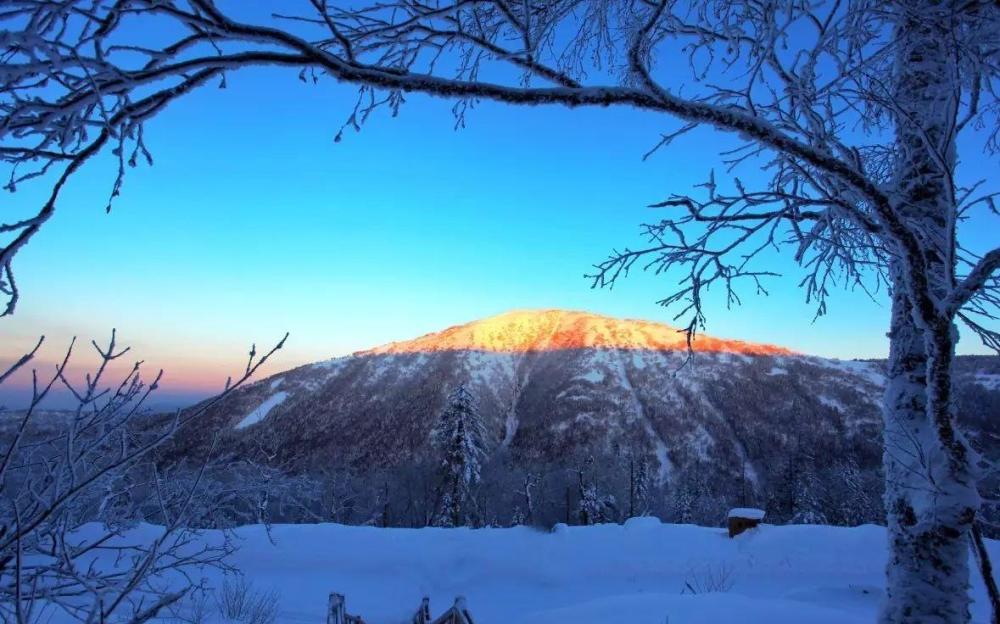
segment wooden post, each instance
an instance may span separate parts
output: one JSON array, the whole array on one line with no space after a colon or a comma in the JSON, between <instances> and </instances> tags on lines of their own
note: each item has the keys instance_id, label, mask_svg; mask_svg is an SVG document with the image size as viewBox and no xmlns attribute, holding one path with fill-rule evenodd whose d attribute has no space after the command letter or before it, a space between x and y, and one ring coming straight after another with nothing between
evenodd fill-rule
<instances>
[{"instance_id":1,"label":"wooden post","mask_svg":"<svg viewBox=\"0 0 1000 624\"><path fill-rule=\"evenodd\" d=\"M327 624L346 624L346 600L344 595L332 591L329 596Z\"/></svg>"},{"instance_id":2,"label":"wooden post","mask_svg":"<svg viewBox=\"0 0 1000 624\"><path fill-rule=\"evenodd\" d=\"M475 624L467 607L465 599L462 595L455 599L453 607L436 619L432 624Z\"/></svg>"},{"instance_id":3,"label":"wooden post","mask_svg":"<svg viewBox=\"0 0 1000 624\"><path fill-rule=\"evenodd\" d=\"M460 596L455 599L454 609L459 619L458 620L457 624L474 624L470 613L466 604L466 600L464 596Z\"/></svg>"},{"instance_id":4,"label":"wooden post","mask_svg":"<svg viewBox=\"0 0 1000 624\"><path fill-rule=\"evenodd\" d=\"M765 512L763 510L751 508L737 508L732 510L728 513L727 520L729 537L733 538L747 530L758 526L765 516Z\"/></svg>"},{"instance_id":5,"label":"wooden post","mask_svg":"<svg viewBox=\"0 0 1000 624\"><path fill-rule=\"evenodd\" d=\"M413 618L413 624L429 624L431 621L429 606L429 597L424 597L418 610Z\"/></svg>"}]
</instances>

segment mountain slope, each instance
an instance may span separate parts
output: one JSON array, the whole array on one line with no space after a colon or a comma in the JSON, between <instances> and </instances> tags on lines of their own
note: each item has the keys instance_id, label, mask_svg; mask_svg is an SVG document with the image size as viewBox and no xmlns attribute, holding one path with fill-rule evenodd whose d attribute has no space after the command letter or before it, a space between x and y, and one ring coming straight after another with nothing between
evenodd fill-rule
<instances>
[{"instance_id":1,"label":"mountain slope","mask_svg":"<svg viewBox=\"0 0 1000 624\"><path fill-rule=\"evenodd\" d=\"M779 347L703 337L694 342L695 357L688 363L684 335L665 325L565 311L517 311L281 373L248 386L211 409L196 427L182 435L177 452L186 453L206 447L212 430L222 432L222 449L243 458L266 446L271 460L289 470L312 473L338 466L369 473L434 463L428 436L451 389L465 383L477 398L489 435L490 453L506 462L508 472L529 470L541 474L587 468L622 496L618 463L628 457L648 465L655 484L698 501L712 500L716 506L750 499L787 509L790 516L813 504L804 493L818 488L812 481L821 477L835 484L856 472L865 478L851 486L871 490L881 463L879 402L882 382L881 363L831 360L795 354ZM966 377L985 385L994 379L979 363ZM878 505L878 492L870 492L873 507Z\"/></svg>"}]
</instances>

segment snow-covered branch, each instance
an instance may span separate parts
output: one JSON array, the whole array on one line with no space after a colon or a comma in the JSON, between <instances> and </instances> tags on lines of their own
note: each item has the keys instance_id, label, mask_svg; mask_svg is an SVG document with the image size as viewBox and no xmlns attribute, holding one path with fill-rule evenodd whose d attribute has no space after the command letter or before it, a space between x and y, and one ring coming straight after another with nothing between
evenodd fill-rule
<instances>
[{"instance_id":1,"label":"snow-covered branch","mask_svg":"<svg viewBox=\"0 0 1000 624\"><path fill-rule=\"evenodd\" d=\"M1000 248L995 248L986 254L975 264L970 272L954 289L949 300L949 309L954 315L979 292L988 285L991 280L995 280L1000 269Z\"/></svg>"},{"instance_id":2,"label":"snow-covered branch","mask_svg":"<svg viewBox=\"0 0 1000 624\"><path fill-rule=\"evenodd\" d=\"M30 29L5 41L8 61L0 127L4 159L13 164L9 186L46 176L63 162L70 163L53 185L51 200L34 216L4 227L18 236L0 249L1 287L8 295L7 313L13 312L18 296L12 265L14 256L52 216L61 184L91 155L112 142L120 162L111 197L119 195L126 166L151 157L142 137L142 126L173 100L227 72L260 65L296 67L301 77L323 75L390 93L348 119L356 129L379 105L398 106L402 99L392 94L413 91L456 99L460 123L465 113L464 100L487 99L519 105L627 106L668 114L693 126L706 125L746 138L748 151L729 160L732 169L765 154L781 171L767 191L779 197L788 185L821 187L838 199L837 215L894 247L920 281L925 254L921 242L899 218L868 155L877 152L849 144L838 129L848 123L884 128L889 110L862 110L890 100L878 75L890 60L889 17L867 5L769 6L753 1L687 9L665 3L627 2L616 8L584 0L538 3L463 0L433 7L402 1L343 9L313 2L308 12L277 15L272 23L250 23L234 16L232 8L204 0L139 3L129 9L50 5L36 0L20 0L5 19L28 21ZM175 43L154 49L129 39L123 23L138 15L180 27ZM694 80L663 87L658 68L663 62L686 58ZM794 28L812 30L793 54L780 52ZM96 142L82 143L88 127L103 128ZM933 312L937 305L928 293L919 309ZM521 75L512 83L504 66L515 67ZM454 62L445 63L446 50L454 50ZM63 85L53 94L42 83ZM72 25L79 27L79 36L66 35ZM730 86L716 87L716 79L728 79ZM126 159L126 141L132 141L131 155ZM16 173L19 166L33 166L28 172Z\"/></svg>"},{"instance_id":3,"label":"snow-covered branch","mask_svg":"<svg viewBox=\"0 0 1000 624\"><path fill-rule=\"evenodd\" d=\"M593 287L611 287L641 260L642 269L682 276L671 296L659 301L664 306L680 305L675 318L688 315L683 326L691 342L705 323L705 294L715 285L722 289L727 306L740 304L739 282L747 283L757 294L767 294L766 280L779 275L765 266L754 266L768 260L765 252L787 247L807 273L801 282L808 300L817 304L817 315L825 314L827 297L834 285L859 287L873 294L887 278L887 265L882 245L868 226L868 216L855 220L856 206L845 205L839 187L825 188L816 183L806 184L785 167L774 165L776 171L771 190L749 190L736 178L733 193L720 192L714 173L702 186L706 198L680 194L650 206L657 209L682 212L681 216L671 216L642 228L650 245L638 250L629 249L611 254L591 276Z\"/></svg>"},{"instance_id":4,"label":"snow-covered branch","mask_svg":"<svg viewBox=\"0 0 1000 624\"><path fill-rule=\"evenodd\" d=\"M861 150L848 146L836 131L844 122L822 116L834 106L848 113L862 102L864 77L877 70L885 58L885 17L860 6L766 6L755 1L689 7L629 1L618 6L588 0L512 3L497 0L459 1L430 7L404 0L343 9L321 1L308 3L311 10L275 15L272 23L249 23L234 17L234 8L203 0L133 3L127 9L77 2L55 5L37 0L18 0L0 19L22 25L3 40L5 64L0 91L2 155L12 166L9 188L46 176L61 162L79 163L89 128L100 128L109 135L93 151L111 140L120 162L111 197L119 195L126 164L134 166L139 156L151 161L141 126L174 99L213 78L244 67L269 64L296 67L302 77L324 75L390 93L371 107L400 105L393 93L416 91L460 100L455 110L461 121L468 100L488 99L520 105L627 106L651 110L737 134L790 164L837 180L856 198L845 203L847 213L858 200L884 207L889 199L866 173ZM15 242L0 248L10 312L18 302L12 267L13 257L53 213L55 198L35 216L7 227L20 232ZM131 37L125 24L138 16L178 31L175 42L154 49ZM657 67L665 60L686 58L694 77L685 96L676 95L681 83L665 89L657 80ZM772 43L787 40L792 29L804 26L817 32L799 55L781 55ZM858 208L855 218L867 221L866 227L887 229L882 210L868 215ZM823 72L827 58L838 58L838 72ZM737 86L719 88L711 80L724 76ZM511 83L505 65L516 69L520 75Z\"/></svg>"},{"instance_id":5,"label":"snow-covered branch","mask_svg":"<svg viewBox=\"0 0 1000 624\"><path fill-rule=\"evenodd\" d=\"M167 470L157 453L185 426L215 403L208 400L193 410L167 415L150 414L144 407L158 386L162 371L148 384L142 380L140 363L136 363L115 382L107 381L114 363L130 351L118 348L114 331L106 346L91 343L98 356L98 365L80 381L73 381L68 370L73 344L45 382L33 371L33 393L27 407L14 415L16 424L5 437L0 466L0 579L0 618L26 622L25 613L43 619L62 615L82 621L147 621L198 585L196 574L206 566L223 567L232 544L198 545L193 538L200 519L230 499L207 485L204 476L211 457L193 470ZM76 401L74 410L46 411L43 403L55 387L63 387ZM251 356L244 373L223 394L233 391L257 371L284 341L262 357ZM154 524L150 541L125 540L122 532L142 521ZM41 342L14 366L21 369L40 348ZM170 590L162 580L172 578Z\"/></svg>"}]
</instances>

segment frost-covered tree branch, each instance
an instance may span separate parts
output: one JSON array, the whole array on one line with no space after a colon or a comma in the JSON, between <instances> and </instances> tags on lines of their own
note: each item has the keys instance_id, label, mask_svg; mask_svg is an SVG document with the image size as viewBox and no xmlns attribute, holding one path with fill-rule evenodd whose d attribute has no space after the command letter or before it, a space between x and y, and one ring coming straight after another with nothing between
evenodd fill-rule
<instances>
[{"instance_id":1,"label":"frost-covered tree branch","mask_svg":"<svg viewBox=\"0 0 1000 624\"><path fill-rule=\"evenodd\" d=\"M163 371L147 384L142 378L140 361L114 382L109 379L112 364L130 351L118 348L114 331L105 347L92 342L99 364L78 383L68 374L73 345L47 377L32 371L32 396L25 410L6 417L17 423L4 434L0 473L0 612L4 621L25 622L64 617L83 622L116 621L147 622L199 584L198 572L206 566L222 567L233 546L227 542L207 545L196 540L196 520L221 501L217 491L208 492L203 478L209 458L187 479L180 473L160 468L157 452L185 425L202 414L215 401L207 401L198 409L161 417L150 413L144 407L157 388ZM54 388L64 389L75 399L74 410L49 413L43 404ZM246 382L283 342L259 359L253 353L244 372L219 398ZM148 540L124 535L141 521L154 523L142 531ZM38 352L42 341L10 369L21 369Z\"/></svg>"},{"instance_id":2,"label":"frost-covered tree branch","mask_svg":"<svg viewBox=\"0 0 1000 624\"><path fill-rule=\"evenodd\" d=\"M379 4L351 10L304 2L299 14L275 15L276 25L244 23L213 2L134 2L107 7L81 2L58 6L36 0L20 0L2 16L10 23L27 25L20 35L12 28L5 42L6 71L2 155L12 165L8 188L44 175L65 162L68 176L110 139L120 164L110 197L119 195L126 166L153 160L142 135L143 124L172 100L226 72L253 65L276 64L299 68L302 78L326 75L362 85L358 106L347 121L356 128L379 106L399 108L404 91L417 91L461 99L455 110L461 123L470 100L485 98L517 104L626 105L667 113L693 123L714 125L842 178L856 192L883 200L880 190L864 174L856 152L840 143L814 112L806 122L799 118L803 107L833 104L830 86L810 91L795 72L813 72L825 53L859 45L827 22L809 59L797 61L762 53L761 42L743 31L758 24L736 24L739 7L715 6L712 20L704 7L694 24L681 17L681 8L637 3L569 2L543 3L457 2L432 8L410 2ZM656 49L676 39L686 44L665 54L686 59L697 79L712 69L713 46L729 46L732 54L718 62L730 68L745 58L755 71L739 89L716 90L696 97L678 97L655 81ZM52 214L57 194L33 217L4 226L20 235L1 252L12 312L17 292L11 268L13 257ZM155 17L181 29L174 43L151 50L126 35L130 17ZM797 94L765 102L750 94L764 84L767 70ZM804 17L797 10L789 14L789 24L770 24L766 38L787 38L782 30ZM519 70L513 84L501 82L506 64ZM769 6L748 2L746 6L762 20ZM97 145L86 142L90 130L104 129ZM855 60L862 68L875 62L862 54ZM450 48L455 59L447 65L442 58ZM374 88L387 93L385 99L375 99ZM591 55L597 69L586 65ZM814 141L818 132L826 143Z\"/></svg>"},{"instance_id":3,"label":"frost-covered tree branch","mask_svg":"<svg viewBox=\"0 0 1000 624\"><path fill-rule=\"evenodd\" d=\"M362 85L358 103L347 124L358 129L376 107L399 108L404 91L417 91L460 99L455 111L461 123L470 100L485 98L517 104L626 105L666 113L695 125L704 123L749 139L752 153L733 159L731 167L765 150L784 171L777 182L824 186L840 194L840 216L897 243L919 282L923 259L921 246L898 220L876 176L869 175L885 154L865 145L850 145L839 136L845 123L884 126L894 99L878 77L891 61L891 15L868 4L803 6L761 2L705 4L566 2L549 3L463 2L428 7L412 2L384 3L351 10L304 2L299 12L274 15L274 23L248 23L230 15L234 8L203 0L84 7L23 0L6 13L7 20L30 25L20 36L9 35L4 135L13 143L1 152L13 166L8 188L42 175L66 161L66 177L111 139L120 164L110 195L119 195L126 166L153 160L142 136L142 125L172 100L224 73L252 65L277 64L298 68L303 79L325 75ZM61 176L49 201L35 216L2 227L19 235L1 251L10 313L18 301L11 261L52 214L63 181ZM128 38L124 24L135 15L173 23L181 29L173 44L151 49ZM661 85L657 69L667 59L686 62L695 94L681 97ZM991 108L980 89L967 114L980 120ZM65 87L57 97L28 98L54 83ZM506 64L518 69L514 83L503 83ZM104 128L94 144L84 140L89 128ZM773 44L804 41L785 55ZM707 80L721 77L733 84L721 89ZM992 84L979 63L979 82ZM935 302L925 297L920 309L931 309ZM135 96L153 89L141 102Z\"/></svg>"},{"instance_id":4,"label":"frost-covered tree branch","mask_svg":"<svg viewBox=\"0 0 1000 624\"><path fill-rule=\"evenodd\" d=\"M667 131L652 141L650 157L698 126L733 136L739 147L719 155L725 177L713 175L701 190L677 189L655 209L671 212L643 229L649 244L611 255L592 275L596 286L611 284L638 265L678 280L661 302L678 307L691 340L704 322L707 289L718 286L730 304L740 302L739 283L763 293L776 272L767 266L768 250L787 250L801 267L804 293L823 315L832 286L862 287L875 296L885 284L893 303L889 373L885 403L886 449L903 448L914 435L921 450L911 456L886 454L887 497L893 556L884 622L929 621L944 612L953 622L967 619L965 540L979 507L972 456L957 426L950 385L959 320L991 346L999 348L997 252L970 248L959 235L962 223L997 217L990 192L974 200L958 184L957 138L980 130L991 156L998 145L1000 6L983 0L916 0L911 2L766 0L675 2L664 0L455 0L431 4L405 0L355 3L349 6L318 0L282 2L281 13L260 17L236 0L9 1L0 11L0 156L10 169L8 189L29 183L49 185L48 201L32 214L4 218L0 282L11 314L19 297L13 269L15 257L53 216L65 181L96 153L109 149L119 164L109 175L110 197L119 195L128 166L153 160L142 130L173 100L210 83L224 86L226 73L263 65L286 67L306 83L329 79L359 85L340 132L361 129L380 108L395 114L411 91L450 98L458 127L478 100L488 99L513 105L624 106L662 113ZM133 25L140 22L173 39L152 48Z\"/></svg>"},{"instance_id":5,"label":"frost-covered tree branch","mask_svg":"<svg viewBox=\"0 0 1000 624\"><path fill-rule=\"evenodd\" d=\"M701 187L705 189L705 198L679 194L650 207L679 214L642 227L650 246L638 250L624 249L597 265L591 281L595 287L610 287L636 265L660 273L682 274L677 289L660 304L667 306L679 305L675 318L688 317L685 327L690 346L705 320L704 294L714 286L722 287L727 305L739 305L738 282L748 282L755 293L766 293L765 279L779 275L766 267L754 268L765 253L788 247L808 273L801 281L808 300L817 302L817 316L826 313L826 299L835 285L857 286L873 294L887 278L886 258L875 227L866 217L859 225L837 191L796 179L796 174L778 168L777 176L788 176L788 184L775 179L772 189L755 191L746 189L738 178L734 180L735 193L720 193L714 174Z\"/></svg>"},{"instance_id":6,"label":"frost-covered tree branch","mask_svg":"<svg viewBox=\"0 0 1000 624\"><path fill-rule=\"evenodd\" d=\"M956 311L966 304L974 297L991 286L996 289L997 274L1000 269L1000 248L996 248L986 254L974 265L969 273L955 288L951 295L949 306L952 311Z\"/></svg>"}]
</instances>

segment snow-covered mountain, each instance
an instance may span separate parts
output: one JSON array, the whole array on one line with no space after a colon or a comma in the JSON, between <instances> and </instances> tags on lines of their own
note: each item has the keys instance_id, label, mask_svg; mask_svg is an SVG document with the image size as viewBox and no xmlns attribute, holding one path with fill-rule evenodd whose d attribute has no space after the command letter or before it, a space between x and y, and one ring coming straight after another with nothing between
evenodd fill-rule
<instances>
[{"instance_id":1,"label":"snow-covered mountain","mask_svg":"<svg viewBox=\"0 0 1000 624\"><path fill-rule=\"evenodd\" d=\"M428 436L450 390L464 383L477 398L490 436L489 449L507 454L514 464L575 466L589 456L620 457L626 450L647 458L659 483L668 484L695 478L714 491L748 489L760 496L771 496L772 484L842 464L877 472L881 459L879 402L882 382L881 362L841 361L796 354L781 347L701 336L694 344L695 357L688 362L684 334L666 325L570 311L516 311L281 373L247 386L210 410L181 440L182 449L207 445L210 431L223 431L223 446L239 456L260 447L263 440L281 465L304 471L344 464L365 470L404 465L426 459L432 451ZM960 362L964 378L991 397L997 390L1000 369L994 357Z\"/></svg>"},{"instance_id":2,"label":"snow-covered mountain","mask_svg":"<svg viewBox=\"0 0 1000 624\"><path fill-rule=\"evenodd\" d=\"M693 345L697 356L688 363L685 335L666 325L563 310L515 311L278 374L245 388L206 416L211 428L231 429L233 439L266 433L282 451L310 461L333 456L374 466L403 462L427 452L428 435L450 389L464 382L475 395L495 446L509 447L521 455L546 459L634 444L655 455L659 474L666 477L675 465L722 454L741 457L754 452L739 441L739 420L779 419L790 407L811 412L819 427L840 425L839 408L851 405L850 421L856 428L877 418L872 398L880 376L867 364L834 362L798 356L780 347L700 336ZM778 398L792 394L794 402Z\"/></svg>"}]
</instances>

